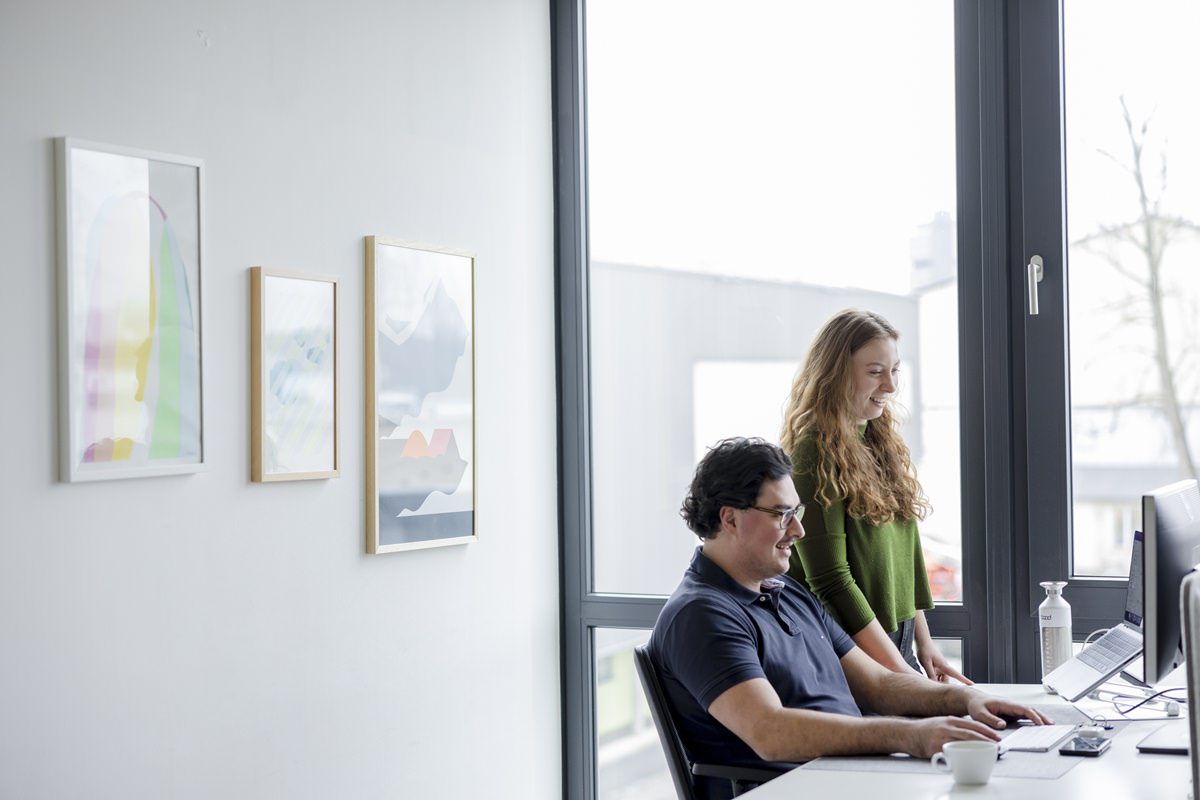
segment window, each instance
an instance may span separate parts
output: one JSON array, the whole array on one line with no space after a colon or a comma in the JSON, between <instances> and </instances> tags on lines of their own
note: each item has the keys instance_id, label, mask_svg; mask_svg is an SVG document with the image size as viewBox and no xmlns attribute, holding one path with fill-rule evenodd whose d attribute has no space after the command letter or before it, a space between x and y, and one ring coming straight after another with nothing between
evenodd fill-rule
<instances>
[{"instance_id":1,"label":"window","mask_svg":"<svg viewBox=\"0 0 1200 800\"><path fill-rule=\"evenodd\" d=\"M1192 266L1200 252L1200 146L1200 117L1191 101L1189 81L1200 59L1184 34L1200 23L1200 10L1183 0L1163 0L1139 5L1134 15L1117 3L1068 0L1019 5L1020 97L1020 219L1017 264L1041 254L1045 263L1037 316L1022 309L1026 383L1024 410L1028 466L1028 527L1030 562L1025 600L1030 615L1042 597L1037 581L1067 579L1077 639L1120 618L1133 530L1141 525L1139 498L1144 491L1195 474L1200 442L1197 330L1200 280ZM1023 299L1028 288L1027 275L1015 274Z\"/></svg>"},{"instance_id":2,"label":"window","mask_svg":"<svg viewBox=\"0 0 1200 800\"><path fill-rule=\"evenodd\" d=\"M904 433L935 512L921 527L937 609L930 617L934 632L979 675L985 648L971 645L984 626L979 546L973 568L965 554L960 423L958 221L954 7L950 0L820 7L777 0L733 4L674 0L554 2L558 162L565 649L568 795L640 797L630 742L654 742L635 722L642 699L619 688L631 629L649 629L698 543L679 520L678 509L694 467L709 445L729 435L757 435L777 442L787 392L815 331L832 313L850 306L879 311L901 330L901 401L908 411Z\"/></svg>"},{"instance_id":3,"label":"window","mask_svg":"<svg viewBox=\"0 0 1200 800\"><path fill-rule=\"evenodd\" d=\"M1071 0L1064 4L1064 78L1071 415L1072 485L1074 517L1073 570L1076 575L1125 577L1134 528L1140 525L1140 492L1197 474L1200 451L1200 276L1195 267L1200 255L1200 114L1191 91L1200 60L1189 35L1200 26L1200 10L1194 2L1160 0L1140 5L1136 15L1121 15L1125 4Z\"/></svg>"},{"instance_id":4,"label":"window","mask_svg":"<svg viewBox=\"0 0 1200 800\"><path fill-rule=\"evenodd\" d=\"M593 646L596 663L595 698L596 718L595 737L596 745L597 797L601 800L655 800L675 797L675 790L648 706L637 676L633 658L633 648L648 642L649 631L597 627L593 632Z\"/></svg>"},{"instance_id":5,"label":"window","mask_svg":"<svg viewBox=\"0 0 1200 800\"><path fill-rule=\"evenodd\" d=\"M597 747L608 742L595 705L620 670L598 661L606 629L649 629L695 544L675 516L693 465L711 440L731 434L776 435L783 395L816 327L835 310L854 304L879 310L900 327L908 440L937 513L922 529L939 607L929 615L935 636L955 643L968 675L996 682L1037 680L1039 580L1068 578L1077 638L1120 617L1137 499L1145 489L1194 473L1200 447L1199 280L1192 265L1200 253L1200 119L1187 89L1200 57L1187 39L1200 10L1184 0L1156 0L1136 6L1089 0L1025 0L833 4L554 0L560 315L567 791L570 798L597 797ZM1027 267L1036 254L1044 261L1037 316L1029 313Z\"/></svg>"},{"instance_id":6,"label":"window","mask_svg":"<svg viewBox=\"0 0 1200 800\"><path fill-rule=\"evenodd\" d=\"M697 459L715 441L734 434L778 440L783 402L810 340L823 321L843 307L866 307L886 315L901 331L901 402L908 410L907 437L936 513L922 528L943 600L961 599L955 234L953 26L951 3L872 4L873 23L852 44L814 31L848 29L863 10L854 6L818 9L789 2L740 3L733 15L726 4L657 0L604 0L586 5L587 122L593 589L599 593L669 594L696 543L679 522L678 506ZM900 133L881 146L878 129L883 118ZM837 124L813 124L814 115Z\"/></svg>"}]
</instances>

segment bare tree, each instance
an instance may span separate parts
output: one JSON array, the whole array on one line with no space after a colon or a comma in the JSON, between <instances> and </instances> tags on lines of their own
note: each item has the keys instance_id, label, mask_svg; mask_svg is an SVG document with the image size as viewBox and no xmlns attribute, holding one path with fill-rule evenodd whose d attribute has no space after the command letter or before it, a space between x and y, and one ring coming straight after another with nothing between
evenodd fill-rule
<instances>
[{"instance_id":1,"label":"bare tree","mask_svg":"<svg viewBox=\"0 0 1200 800\"><path fill-rule=\"evenodd\" d=\"M1197 475L1196 461L1187 438L1187 415L1180 386L1182 362L1195 351L1195 336L1182 343L1168 341L1167 301L1172 292L1164 277L1164 257L1169 245L1183 237L1200 233L1200 225L1188 219L1163 212L1162 205L1167 183L1167 161L1165 149L1159 158L1158 186L1150 186L1145 165L1149 118L1136 125L1123 96L1121 106L1131 151L1130 161L1125 161L1107 152L1100 151L1129 174L1137 189L1138 212L1135 220L1113 225L1104 225L1073 243L1103 258L1120 275L1135 287L1136 293L1124 307L1121 315L1123 324L1149 324L1152 337L1151 359L1159 388L1150 399L1160 407L1168 425L1180 467L1189 475ZM1184 321L1195 321L1194 302L1176 298L1194 310ZM1136 254L1133 259L1121 257L1131 252Z\"/></svg>"}]
</instances>

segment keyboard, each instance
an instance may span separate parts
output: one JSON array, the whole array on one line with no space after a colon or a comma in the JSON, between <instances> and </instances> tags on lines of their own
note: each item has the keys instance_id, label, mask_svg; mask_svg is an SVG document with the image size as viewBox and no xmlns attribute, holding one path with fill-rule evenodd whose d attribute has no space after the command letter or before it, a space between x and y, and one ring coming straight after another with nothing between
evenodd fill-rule
<instances>
[{"instance_id":1,"label":"keyboard","mask_svg":"<svg viewBox=\"0 0 1200 800\"><path fill-rule=\"evenodd\" d=\"M1142 640L1128 628L1123 625L1117 625L1108 631L1095 642L1080 652L1078 659L1085 664L1100 672L1110 672L1126 662L1142 648Z\"/></svg>"},{"instance_id":2,"label":"keyboard","mask_svg":"<svg viewBox=\"0 0 1200 800\"><path fill-rule=\"evenodd\" d=\"M1046 752L1073 733L1076 729L1076 725L1055 724L1042 726L1024 726L1018 728L1003 738L1000 744L1001 750L1014 751Z\"/></svg>"}]
</instances>

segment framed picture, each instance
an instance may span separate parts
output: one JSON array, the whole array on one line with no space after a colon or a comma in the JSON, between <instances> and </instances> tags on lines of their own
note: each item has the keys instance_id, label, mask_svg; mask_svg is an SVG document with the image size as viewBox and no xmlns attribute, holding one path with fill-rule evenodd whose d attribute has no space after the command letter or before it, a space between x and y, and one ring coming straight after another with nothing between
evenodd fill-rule
<instances>
[{"instance_id":1,"label":"framed picture","mask_svg":"<svg viewBox=\"0 0 1200 800\"><path fill-rule=\"evenodd\" d=\"M339 476L338 404L339 374L337 352L337 277L282 272L256 266L250 270L251 296L252 481L261 482L330 478Z\"/></svg>"},{"instance_id":2,"label":"framed picture","mask_svg":"<svg viewBox=\"0 0 1200 800\"><path fill-rule=\"evenodd\" d=\"M474 443L473 256L433 249L368 235L365 240L366 266L366 387L367 549L371 554L465 543L475 540Z\"/></svg>"},{"instance_id":3,"label":"framed picture","mask_svg":"<svg viewBox=\"0 0 1200 800\"><path fill-rule=\"evenodd\" d=\"M201 298L203 161L62 137L56 141L59 243L60 479L71 482L188 473L204 468Z\"/></svg>"}]
</instances>

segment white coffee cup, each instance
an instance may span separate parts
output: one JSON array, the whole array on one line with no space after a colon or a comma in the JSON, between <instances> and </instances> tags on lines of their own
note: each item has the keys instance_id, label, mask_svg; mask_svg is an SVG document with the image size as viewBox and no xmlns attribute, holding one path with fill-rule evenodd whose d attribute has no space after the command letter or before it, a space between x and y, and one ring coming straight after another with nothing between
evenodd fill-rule
<instances>
[{"instance_id":1,"label":"white coffee cup","mask_svg":"<svg viewBox=\"0 0 1200 800\"><path fill-rule=\"evenodd\" d=\"M952 773L956 783L967 785L987 784L998 757L998 746L995 742L976 740L947 742L940 751L931 758L931 764L940 771Z\"/></svg>"}]
</instances>

